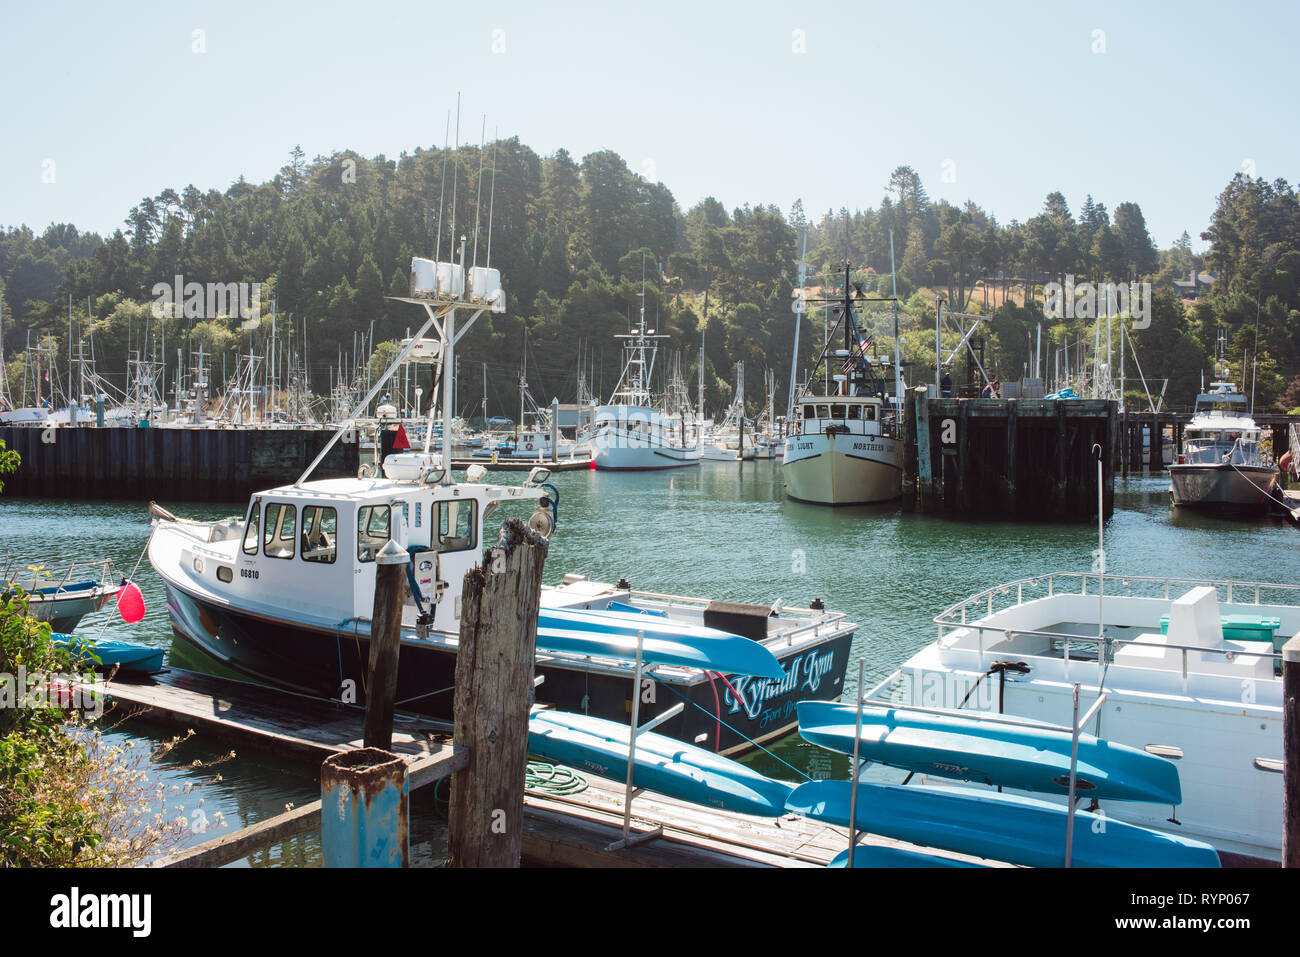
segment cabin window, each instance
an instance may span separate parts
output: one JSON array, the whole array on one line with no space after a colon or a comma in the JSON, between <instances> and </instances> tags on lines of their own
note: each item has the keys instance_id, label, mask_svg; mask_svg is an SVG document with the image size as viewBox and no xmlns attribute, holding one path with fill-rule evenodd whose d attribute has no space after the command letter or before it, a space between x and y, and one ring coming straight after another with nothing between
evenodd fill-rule
<instances>
[{"instance_id":1,"label":"cabin window","mask_svg":"<svg viewBox=\"0 0 1300 957\"><path fill-rule=\"evenodd\" d=\"M846 418L846 407L843 405L836 405L832 407L833 418L842 420Z\"/></svg>"},{"instance_id":2,"label":"cabin window","mask_svg":"<svg viewBox=\"0 0 1300 957\"><path fill-rule=\"evenodd\" d=\"M827 405L818 405L817 410L816 417L820 419L830 419L830 407Z\"/></svg>"},{"instance_id":3,"label":"cabin window","mask_svg":"<svg viewBox=\"0 0 1300 957\"><path fill-rule=\"evenodd\" d=\"M272 503L266 506L263 536L263 554L269 557L285 559L293 557L295 549L295 537L296 509L293 505Z\"/></svg>"},{"instance_id":4,"label":"cabin window","mask_svg":"<svg viewBox=\"0 0 1300 957\"><path fill-rule=\"evenodd\" d=\"M862 418L862 406L850 405L847 409L847 419L853 421L858 420Z\"/></svg>"},{"instance_id":5,"label":"cabin window","mask_svg":"<svg viewBox=\"0 0 1300 957\"><path fill-rule=\"evenodd\" d=\"M867 406L863 408L863 419L867 421L874 421L876 418L876 407L872 406Z\"/></svg>"},{"instance_id":6,"label":"cabin window","mask_svg":"<svg viewBox=\"0 0 1300 957\"><path fill-rule=\"evenodd\" d=\"M304 561L332 564L336 561L337 547L337 513L335 508L318 506L304 506L302 517L302 531L301 556Z\"/></svg>"},{"instance_id":7,"label":"cabin window","mask_svg":"<svg viewBox=\"0 0 1300 957\"><path fill-rule=\"evenodd\" d=\"M363 506L358 512L358 561L363 562L373 562L377 554L384 546L390 538L390 506Z\"/></svg>"},{"instance_id":8,"label":"cabin window","mask_svg":"<svg viewBox=\"0 0 1300 957\"><path fill-rule=\"evenodd\" d=\"M261 508L260 501L253 503L248 516L243 544L243 552L250 555L257 555L259 546L259 524Z\"/></svg>"},{"instance_id":9,"label":"cabin window","mask_svg":"<svg viewBox=\"0 0 1300 957\"><path fill-rule=\"evenodd\" d=\"M478 504L471 499L436 502L438 526L437 545L440 552L458 551L475 548L477 543L476 513Z\"/></svg>"}]
</instances>

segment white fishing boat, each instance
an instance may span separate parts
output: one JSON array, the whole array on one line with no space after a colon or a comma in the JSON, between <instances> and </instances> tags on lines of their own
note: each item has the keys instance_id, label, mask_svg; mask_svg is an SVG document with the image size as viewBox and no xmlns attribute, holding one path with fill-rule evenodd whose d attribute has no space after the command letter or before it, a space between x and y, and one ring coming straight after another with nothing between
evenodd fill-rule
<instances>
[{"instance_id":1,"label":"white fishing boat","mask_svg":"<svg viewBox=\"0 0 1300 957\"><path fill-rule=\"evenodd\" d=\"M785 442L782 469L788 495L794 499L817 504L848 505L890 501L901 496L903 449L897 411L885 385L892 380L897 395L899 376L895 361L867 354L872 341L859 327L853 308L853 288L846 263L844 298L838 302L838 322L809 379L815 383L824 363L833 373L830 386L821 396L805 390L794 399L794 418ZM843 346L832 347L842 326Z\"/></svg>"},{"instance_id":2,"label":"white fishing boat","mask_svg":"<svg viewBox=\"0 0 1300 957\"><path fill-rule=\"evenodd\" d=\"M1282 831L1282 697L1279 650L1286 639L1300 631L1300 587L1288 585L1059 573L999 585L952 605L936 618L939 639L913 656L867 696L868 704L903 704L916 707L991 712L1071 727L1074 685L1079 685L1081 715L1106 694L1088 733L1174 761L1182 785L1182 804L1096 801L1105 815L1210 843L1223 852L1271 861L1280 859Z\"/></svg>"},{"instance_id":3,"label":"white fishing boat","mask_svg":"<svg viewBox=\"0 0 1300 957\"><path fill-rule=\"evenodd\" d=\"M579 437L579 442L590 447L593 467L606 470L658 470L695 466L701 462L701 447L694 420L685 411L673 418L654 407L650 384L660 340L669 338L647 328L643 295L638 323L633 332L615 337L624 341L625 365L609 404L597 407L591 427Z\"/></svg>"},{"instance_id":4,"label":"white fishing boat","mask_svg":"<svg viewBox=\"0 0 1300 957\"><path fill-rule=\"evenodd\" d=\"M360 706L364 700L377 560L408 556L396 707L444 718L451 714L463 579L496 540L501 519L511 503L533 508L528 525L549 538L558 520L558 493L544 468L534 468L522 486L487 485L482 465L471 465L461 481L443 463L451 463L451 434L444 435L442 451L394 453L382 462L382 475L315 481L309 475L372 399L404 356L400 355L297 483L254 493L243 516L216 522L185 521L155 507L148 557L165 584L174 634L172 663ZM634 591L626 580L610 585L571 573L559 585L543 589L537 634L539 686L536 700L576 713L625 721L637 661L643 657L663 694L643 708L652 717L684 699L686 707L662 726L662 732L725 753L787 732L795 726L795 701L840 696L854 626L814 601L808 609L745 605ZM444 419L450 420L455 341L484 310L501 311L499 277L476 269L465 283L458 264L413 262L411 301L425 307L429 318L419 337L434 326L442 344ZM474 309L473 317L457 329L458 309Z\"/></svg>"},{"instance_id":5,"label":"white fishing boat","mask_svg":"<svg viewBox=\"0 0 1300 957\"><path fill-rule=\"evenodd\" d=\"M56 576L46 571L43 565L28 565L22 569L11 559L6 559L4 567L0 572L0 591L7 592L20 589L26 593L29 617L49 623L54 633L71 633L85 615L99 610L111 599L115 599L122 586L113 580L111 561L105 560L72 563L66 571Z\"/></svg>"},{"instance_id":6,"label":"white fishing boat","mask_svg":"<svg viewBox=\"0 0 1300 957\"><path fill-rule=\"evenodd\" d=\"M1278 475L1273 459L1263 446L1262 431L1247 410L1247 398L1227 377L1227 368L1220 354L1216 369L1222 378L1211 383L1211 390L1198 395L1193 418L1184 430L1183 443L1176 461L1169 464L1171 503L1176 506L1217 511L1258 511L1271 506Z\"/></svg>"}]
</instances>

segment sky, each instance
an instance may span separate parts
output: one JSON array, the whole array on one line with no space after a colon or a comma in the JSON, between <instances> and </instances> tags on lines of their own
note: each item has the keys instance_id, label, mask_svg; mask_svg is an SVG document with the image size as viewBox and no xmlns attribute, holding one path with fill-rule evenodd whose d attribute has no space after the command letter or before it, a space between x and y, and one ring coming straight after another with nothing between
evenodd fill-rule
<instances>
[{"instance_id":1,"label":"sky","mask_svg":"<svg viewBox=\"0 0 1300 957\"><path fill-rule=\"evenodd\" d=\"M1005 223L1040 213L1046 194L1060 189L1076 214L1088 193L1112 211L1121 201L1139 202L1156 245L1166 249L1186 230L1199 251L1219 194L1238 171L1294 183L1300 176L1300 136L1291 105L1293 40L1300 22L1299 4L1170 2L764 2L550 3L244 2L28 3L8 2L0 26L0 226L65 222L106 235L122 225L130 207L168 187L226 188L241 176L258 183L274 175L299 143L309 158L346 149L390 157L443 143L448 113L461 97L460 140L477 144L486 118L487 135L515 136L543 156L565 147L575 158L605 148L621 154L633 170L668 186L684 211L709 195L729 207L774 203L787 213L797 197L814 219L828 209L878 207L894 167L914 166L931 197L978 204Z\"/></svg>"}]
</instances>

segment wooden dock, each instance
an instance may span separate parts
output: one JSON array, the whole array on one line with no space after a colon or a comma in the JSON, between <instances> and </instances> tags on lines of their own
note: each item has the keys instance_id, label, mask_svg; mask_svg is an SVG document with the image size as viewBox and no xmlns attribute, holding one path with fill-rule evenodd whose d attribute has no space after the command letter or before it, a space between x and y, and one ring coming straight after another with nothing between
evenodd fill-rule
<instances>
[{"instance_id":1,"label":"wooden dock","mask_svg":"<svg viewBox=\"0 0 1300 957\"><path fill-rule=\"evenodd\" d=\"M904 510L945 515L1066 520L1089 520L1097 515L1097 445L1102 450L1104 509L1107 518L1113 513L1115 448L1118 435L1116 403L1102 400L930 399L923 387L910 390L905 398L903 423L904 467L902 502Z\"/></svg>"},{"instance_id":2,"label":"wooden dock","mask_svg":"<svg viewBox=\"0 0 1300 957\"><path fill-rule=\"evenodd\" d=\"M646 792L634 798L632 818L637 831L663 825L662 837L613 852L607 848L622 836L623 785L587 775L587 789L569 796L531 790L524 795L523 862L539 867L823 867L847 847L847 829L791 815L773 819L721 811ZM114 712L153 723L190 728L208 738L253 747L309 763L361 746L363 712L314 698L172 668L152 681L136 683L113 680L107 688ZM238 861L263 848L320 827L319 800L199 846L179 851L154 864L166 867L216 867ZM416 788L459 771L468 764L468 751L451 743L448 724L424 717L398 714L394 730L392 751L411 757L410 788ZM908 844L866 835L861 843L908 848ZM956 860L976 860L959 854L946 854Z\"/></svg>"}]
</instances>

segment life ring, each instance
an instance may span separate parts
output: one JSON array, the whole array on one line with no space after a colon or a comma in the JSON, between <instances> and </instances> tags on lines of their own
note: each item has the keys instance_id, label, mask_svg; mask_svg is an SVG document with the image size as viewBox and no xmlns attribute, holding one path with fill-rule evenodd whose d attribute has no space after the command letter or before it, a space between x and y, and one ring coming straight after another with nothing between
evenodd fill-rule
<instances>
[{"instance_id":1,"label":"life ring","mask_svg":"<svg viewBox=\"0 0 1300 957\"><path fill-rule=\"evenodd\" d=\"M533 443L529 442L525 446L526 451L533 451L534 447Z\"/></svg>"}]
</instances>

